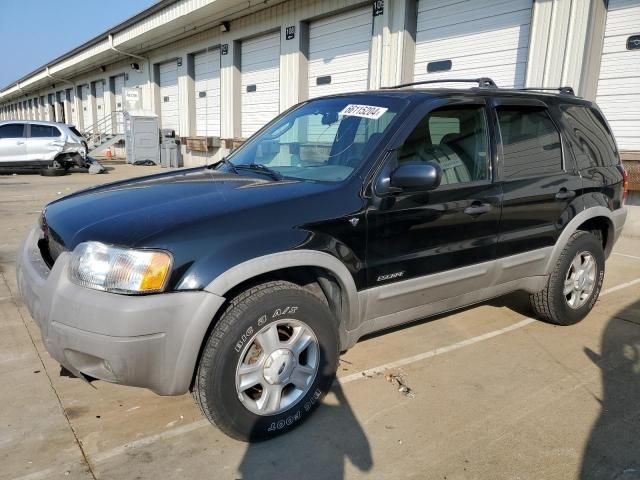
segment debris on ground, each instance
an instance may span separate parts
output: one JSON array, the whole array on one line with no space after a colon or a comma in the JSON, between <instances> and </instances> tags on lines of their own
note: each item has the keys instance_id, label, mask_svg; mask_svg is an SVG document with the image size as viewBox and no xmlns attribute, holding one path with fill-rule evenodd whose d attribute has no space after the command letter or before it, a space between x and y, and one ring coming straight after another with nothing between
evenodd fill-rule
<instances>
[{"instance_id":1,"label":"debris on ground","mask_svg":"<svg viewBox=\"0 0 640 480\"><path fill-rule=\"evenodd\" d=\"M105 169L96 159L92 158L87 158L87 163L89 164L88 173L91 174L97 174L104 173Z\"/></svg>"},{"instance_id":2,"label":"debris on ground","mask_svg":"<svg viewBox=\"0 0 640 480\"><path fill-rule=\"evenodd\" d=\"M398 388L398 392L410 398L414 398L415 394L411 388L407 385L402 375L398 373L386 373L385 376L385 380L390 383L395 383Z\"/></svg>"}]
</instances>

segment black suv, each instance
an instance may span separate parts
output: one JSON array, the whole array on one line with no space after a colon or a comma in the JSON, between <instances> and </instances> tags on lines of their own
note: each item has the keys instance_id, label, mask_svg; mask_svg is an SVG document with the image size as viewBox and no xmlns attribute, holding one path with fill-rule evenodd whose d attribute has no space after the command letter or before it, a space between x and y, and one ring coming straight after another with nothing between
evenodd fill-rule
<instances>
[{"instance_id":1,"label":"black suv","mask_svg":"<svg viewBox=\"0 0 640 480\"><path fill-rule=\"evenodd\" d=\"M232 437L245 440L264 439L295 427L308 417L332 384L340 352L352 347L363 335L519 290L530 292L532 308L541 319L561 325L577 323L592 309L602 285L606 259L624 224L625 177L612 133L597 106L564 90L554 93L498 89L484 78L472 89L400 88L319 98L298 104L271 122L225 159L207 167L187 169L113 183L79 192L49 204L19 253L18 278L21 292L52 356L77 377L148 388L164 396L192 392L206 417Z\"/></svg>"}]
</instances>

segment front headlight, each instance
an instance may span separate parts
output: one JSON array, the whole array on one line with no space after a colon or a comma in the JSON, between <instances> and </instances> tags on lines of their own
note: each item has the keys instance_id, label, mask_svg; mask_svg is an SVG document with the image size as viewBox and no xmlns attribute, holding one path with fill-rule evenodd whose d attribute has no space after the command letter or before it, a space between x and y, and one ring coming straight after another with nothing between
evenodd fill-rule
<instances>
[{"instance_id":1,"label":"front headlight","mask_svg":"<svg viewBox=\"0 0 640 480\"><path fill-rule=\"evenodd\" d=\"M116 293L135 294L160 292L165 288L171 269L172 258L170 254L164 251L154 250L134 250L111 246L96 242L80 243L74 250L70 264L70 277L73 282L84 287Z\"/></svg>"}]
</instances>

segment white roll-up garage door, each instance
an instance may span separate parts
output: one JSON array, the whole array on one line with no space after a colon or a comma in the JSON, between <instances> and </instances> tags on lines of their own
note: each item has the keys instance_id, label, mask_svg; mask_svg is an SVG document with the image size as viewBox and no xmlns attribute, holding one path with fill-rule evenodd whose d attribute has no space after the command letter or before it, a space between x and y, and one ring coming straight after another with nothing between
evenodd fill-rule
<instances>
[{"instance_id":1,"label":"white roll-up garage door","mask_svg":"<svg viewBox=\"0 0 640 480\"><path fill-rule=\"evenodd\" d=\"M309 26L309 99L317 96L367 90L368 86L369 68L369 60L372 30L372 8L368 6L311 22Z\"/></svg>"},{"instance_id":2,"label":"white roll-up garage door","mask_svg":"<svg viewBox=\"0 0 640 480\"><path fill-rule=\"evenodd\" d=\"M195 123L197 136L220 136L220 52L218 48L207 52L198 53L194 55L194 70Z\"/></svg>"},{"instance_id":3,"label":"white roll-up garage door","mask_svg":"<svg viewBox=\"0 0 640 480\"><path fill-rule=\"evenodd\" d=\"M83 123L83 128L86 132L86 130L93 125L91 111L89 103L90 99L90 85L81 85L81 103Z\"/></svg>"},{"instance_id":4,"label":"white roll-up garage door","mask_svg":"<svg viewBox=\"0 0 640 480\"><path fill-rule=\"evenodd\" d=\"M246 138L250 136L279 113L280 102L279 95L280 31L248 39L242 42L241 47L241 112L242 136Z\"/></svg>"},{"instance_id":5,"label":"white roll-up garage door","mask_svg":"<svg viewBox=\"0 0 640 480\"><path fill-rule=\"evenodd\" d=\"M415 65L414 73L415 81L445 78L465 78L490 77L501 87L524 87L531 20L532 0L419 0L418 4Z\"/></svg>"},{"instance_id":6,"label":"white roll-up garage door","mask_svg":"<svg viewBox=\"0 0 640 480\"><path fill-rule=\"evenodd\" d=\"M116 121L115 128L115 133L124 133L124 118L122 113L124 109L123 93L125 85L125 75L120 75L115 77L114 78L114 91L115 111L114 113Z\"/></svg>"},{"instance_id":7,"label":"white roll-up garage door","mask_svg":"<svg viewBox=\"0 0 640 480\"><path fill-rule=\"evenodd\" d=\"M178 137L179 133L179 101L178 78L178 68L176 60L159 65L159 72L161 127L163 129L173 129Z\"/></svg>"},{"instance_id":8,"label":"white roll-up garage door","mask_svg":"<svg viewBox=\"0 0 640 480\"><path fill-rule=\"evenodd\" d=\"M640 2L636 0L609 0L601 66L596 99L608 120L621 150L640 150L640 85L637 80L640 73Z\"/></svg>"},{"instance_id":9,"label":"white roll-up garage door","mask_svg":"<svg viewBox=\"0 0 640 480\"><path fill-rule=\"evenodd\" d=\"M95 101L96 111L96 115L97 121L101 123L101 128L105 127L104 126L105 106L104 93L104 82L101 80L94 83Z\"/></svg>"}]
</instances>

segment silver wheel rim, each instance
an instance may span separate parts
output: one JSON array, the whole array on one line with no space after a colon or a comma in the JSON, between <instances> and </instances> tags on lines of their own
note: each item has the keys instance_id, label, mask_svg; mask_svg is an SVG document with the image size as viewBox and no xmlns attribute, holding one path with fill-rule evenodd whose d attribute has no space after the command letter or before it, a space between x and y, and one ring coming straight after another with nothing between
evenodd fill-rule
<instances>
[{"instance_id":1,"label":"silver wheel rim","mask_svg":"<svg viewBox=\"0 0 640 480\"><path fill-rule=\"evenodd\" d=\"M319 366L320 350L316 336L309 326L299 320L289 319L282 319L265 326L254 335L246 344L240 356L236 371L236 389L238 397L246 408L257 415L275 415L285 411L306 395L314 381Z\"/></svg>"},{"instance_id":2,"label":"silver wheel rim","mask_svg":"<svg viewBox=\"0 0 640 480\"><path fill-rule=\"evenodd\" d=\"M577 309L585 305L593 292L596 281L597 268L595 259L591 253L584 251L577 254L570 265L565 279L563 292L567 303L572 309Z\"/></svg>"}]
</instances>

